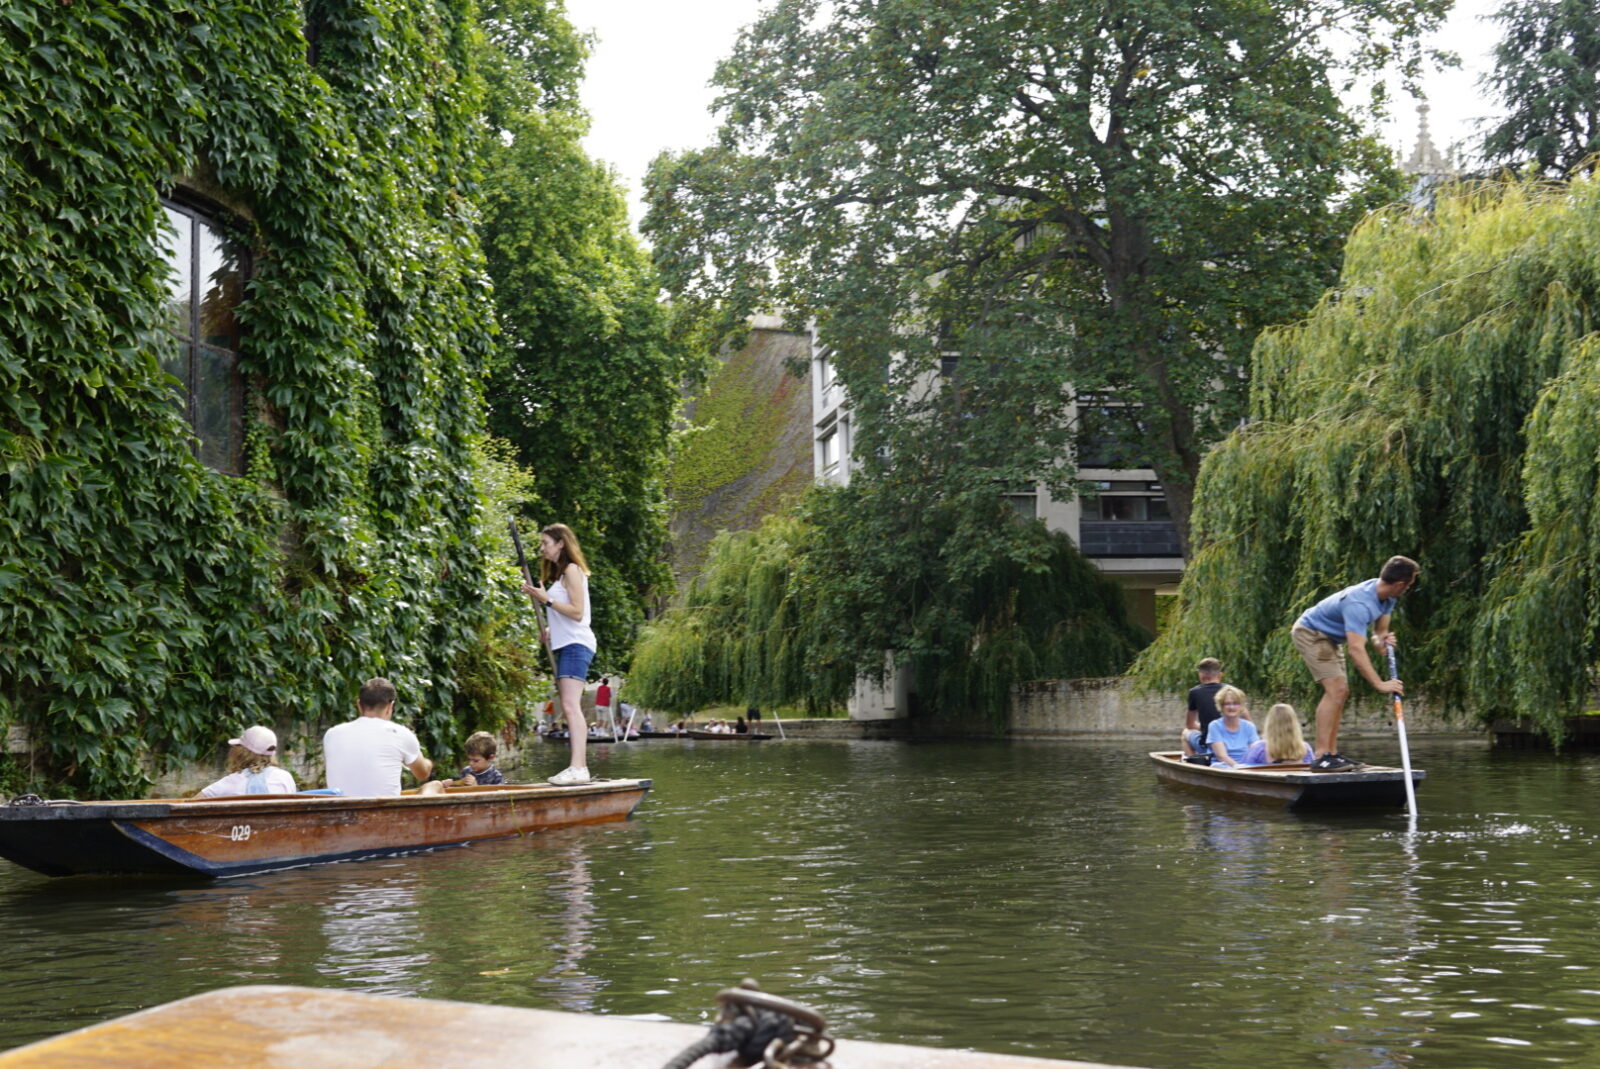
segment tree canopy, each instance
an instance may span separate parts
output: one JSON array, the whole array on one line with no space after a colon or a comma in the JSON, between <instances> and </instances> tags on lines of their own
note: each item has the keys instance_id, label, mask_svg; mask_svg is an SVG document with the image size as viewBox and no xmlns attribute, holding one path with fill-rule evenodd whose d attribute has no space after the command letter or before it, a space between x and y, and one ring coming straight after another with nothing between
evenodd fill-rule
<instances>
[{"instance_id":1,"label":"tree canopy","mask_svg":"<svg viewBox=\"0 0 1600 1069\"><path fill-rule=\"evenodd\" d=\"M1305 321L1265 333L1255 349L1250 422L1210 453L1200 474L1195 553L1181 585L1178 617L1134 668L1147 683L1171 687L1187 679L1198 656L1219 656L1243 687L1311 702L1317 690L1291 648L1287 629L1311 602L1350 583L1372 577L1387 557L1400 552L1422 563L1423 580L1397 611L1402 679L1443 709L1482 716L1524 715L1558 735L1563 715L1583 708L1600 652L1600 510L1600 339L1594 334L1600 285L1600 183L1585 178L1564 190L1530 182L1442 190L1431 215L1395 208L1374 215L1351 236L1341 280Z\"/></svg>"},{"instance_id":2,"label":"tree canopy","mask_svg":"<svg viewBox=\"0 0 1600 1069\"><path fill-rule=\"evenodd\" d=\"M1502 26L1502 37L1494 49L1495 69L1482 80L1510 112L1488 130L1481 150L1486 162L1516 169L1531 166L1546 177L1561 178L1600 149L1600 11L1592 0L1510 0L1493 17Z\"/></svg>"},{"instance_id":3,"label":"tree canopy","mask_svg":"<svg viewBox=\"0 0 1600 1069\"><path fill-rule=\"evenodd\" d=\"M1359 214L1396 191L1386 160L1340 100L1333 80L1340 35L1353 39L1347 70L1420 63L1417 35L1438 22L1449 0L1233 0L1197 5L1181 0L1037 0L997 5L986 0L780 0L740 40L716 74L724 123L715 147L658 158L649 179L651 209L645 223L671 291L736 323L754 309L785 309L799 322L815 318L852 400L866 479L882 477L885 465L919 464L923 445L961 450L960 479L1014 487L1043 482L1060 498L1073 492L1074 396L1109 389L1129 405L1122 431L1159 475L1182 538L1202 452L1242 415L1247 354L1260 327L1302 314L1334 276L1343 237ZM926 389L929 379L955 366L959 389Z\"/></svg>"},{"instance_id":4,"label":"tree canopy","mask_svg":"<svg viewBox=\"0 0 1600 1069\"><path fill-rule=\"evenodd\" d=\"M624 668L649 597L672 584L665 551L667 517L663 487L668 438L691 351L672 337L670 310L660 302L658 277L629 228L624 196L610 168L587 157L580 144L589 122L576 104L576 84L586 50L556 6L535 0L499 0L485 9L490 124L484 176L484 243L502 334L502 354L488 376L489 429L515 446L517 460L533 472L535 493L522 510L535 523L565 522L575 530L596 572L591 586L599 648L598 670Z\"/></svg>"}]
</instances>

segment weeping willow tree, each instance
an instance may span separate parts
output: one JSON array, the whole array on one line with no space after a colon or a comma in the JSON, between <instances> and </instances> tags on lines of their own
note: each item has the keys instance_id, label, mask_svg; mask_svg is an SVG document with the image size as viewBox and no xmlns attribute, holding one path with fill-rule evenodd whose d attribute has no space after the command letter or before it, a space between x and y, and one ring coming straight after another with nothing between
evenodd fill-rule
<instances>
[{"instance_id":1,"label":"weeping willow tree","mask_svg":"<svg viewBox=\"0 0 1600 1069\"><path fill-rule=\"evenodd\" d=\"M1600 650L1600 423L1600 341L1592 334L1600 286L1600 183L1582 179L1564 190L1532 183L1479 186L1443 193L1430 215L1396 207L1373 215L1351 235L1341 280L1305 321L1265 333L1255 347L1250 420L1208 455L1197 488L1196 549L1184 579L1175 624L1138 660L1133 672L1148 684L1170 687L1188 679L1198 656L1218 655L1244 687L1310 700L1316 689L1291 646L1287 630L1305 606L1346 584L1374 576L1387 556L1402 552L1423 564L1423 581L1397 611L1405 680L1446 707L1485 718L1520 713L1558 735L1562 716L1582 706Z\"/></svg>"},{"instance_id":2,"label":"weeping willow tree","mask_svg":"<svg viewBox=\"0 0 1600 1069\"><path fill-rule=\"evenodd\" d=\"M931 498L916 509L886 507L898 499L872 480L858 480L848 487L812 488L795 517L770 518L757 531L721 535L713 543L703 578L686 600L648 631L636 652L629 688L640 703L678 714L718 704L803 704L813 709L842 705L857 677L882 677L888 650L893 664L909 670L920 707L936 718L1003 720L1014 684L1033 679L1108 675L1122 672L1149 636L1129 621L1119 587L1096 570L1066 536L1021 520L993 489L960 500Z\"/></svg>"},{"instance_id":3,"label":"weeping willow tree","mask_svg":"<svg viewBox=\"0 0 1600 1069\"><path fill-rule=\"evenodd\" d=\"M823 637L808 589L802 555L809 528L797 518L769 517L758 530L720 533L711 544L705 569L684 602L646 628L636 649L627 687L637 703L672 714L685 714L719 704L774 705L801 704L813 712L841 705L849 694L853 675L848 665L826 660Z\"/></svg>"}]
</instances>

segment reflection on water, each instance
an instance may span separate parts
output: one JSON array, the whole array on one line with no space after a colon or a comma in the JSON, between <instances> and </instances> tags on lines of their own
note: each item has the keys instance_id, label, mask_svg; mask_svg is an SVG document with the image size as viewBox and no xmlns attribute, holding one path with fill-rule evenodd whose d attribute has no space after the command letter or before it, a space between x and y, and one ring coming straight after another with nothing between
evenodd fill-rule
<instances>
[{"instance_id":1,"label":"reflection on water","mask_svg":"<svg viewBox=\"0 0 1600 1069\"><path fill-rule=\"evenodd\" d=\"M1475 744L1415 744L1416 764L1429 770L1414 833L1402 813L1320 818L1219 802L1157 784L1140 750L1109 743L923 745L819 743L743 746L666 742L604 748L595 757L610 774L653 776L658 787L633 821L409 857L312 868L210 884L84 879L51 882L0 862L0 926L9 966L0 1047L220 986L261 981L698 1022L717 990L747 975L824 1013L840 1035L1161 1067L1381 1067L1582 1064L1600 1037L1600 938L1595 934L1598 758L1491 753ZM1391 760L1379 743L1360 749L1367 760Z\"/></svg>"},{"instance_id":2,"label":"reflection on water","mask_svg":"<svg viewBox=\"0 0 1600 1069\"><path fill-rule=\"evenodd\" d=\"M581 834L567 833L567 840L558 852L565 860L551 884L548 893L561 930L553 968L538 979L538 983L545 985L554 1004L561 1009L574 1012L586 1012L596 1009L595 996L606 986L603 978L585 970L585 958L596 949L590 938L594 923L593 883L589 868L587 839Z\"/></svg>"}]
</instances>

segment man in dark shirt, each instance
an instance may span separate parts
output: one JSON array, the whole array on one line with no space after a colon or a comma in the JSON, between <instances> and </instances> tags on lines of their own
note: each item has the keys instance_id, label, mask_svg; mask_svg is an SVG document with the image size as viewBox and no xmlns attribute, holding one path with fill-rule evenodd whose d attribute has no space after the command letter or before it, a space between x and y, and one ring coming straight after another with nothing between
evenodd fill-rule
<instances>
[{"instance_id":1,"label":"man in dark shirt","mask_svg":"<svg viewBox=\"0 0 1600 1069\"><path fill-rule=\"evenodd\" d=\"M1185 757L1204 752L1203 741L1210 723L1220 715L1215 703L1215 695L1222 685L1221 679L1222 673L1220 662L1215 658L1208 657L1199 661L1196 667L1200 683L1189 690L1185 724L1181 737L1181 743Z\"/></svg>"}]
</instances>

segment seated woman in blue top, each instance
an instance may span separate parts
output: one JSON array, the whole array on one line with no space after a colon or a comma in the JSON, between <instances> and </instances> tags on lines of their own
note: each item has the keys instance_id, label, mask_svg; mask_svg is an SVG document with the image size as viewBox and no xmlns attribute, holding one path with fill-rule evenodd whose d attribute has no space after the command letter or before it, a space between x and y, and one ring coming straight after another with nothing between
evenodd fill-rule
<instances>
[{"instance_id":1,"label":"seated woman in blue top","mask_svg":"<svg viewBox=\"0 0 1600 1069\"><path fill-rule=\"evenodd\" d=\"M1233 686L1223 686L1215 695L1216 704L1221 716L1209 724L1205 741L1213 753L1212 764L1236 768L1241 766L1247 749L1259 739L1259 733L1252 722L1243 718L1247 708L1243 693Z\"/></svg>"},{"instance_id":2,"label":"seated woman in blue top","mask_svg":"<svg viewBox=\"0 0 1600 1069\"><path fill-rule=\"evenodd\" d=\"M1311 764L1314 759L1311 747L1305 742L1296 711L1287 703L1277 703L1270 708L1263 724L1264 735L1247 750L1241 763L1248 766L1266 766L1276 764L1301 763Z\"/></svg>"}]
</instances>

